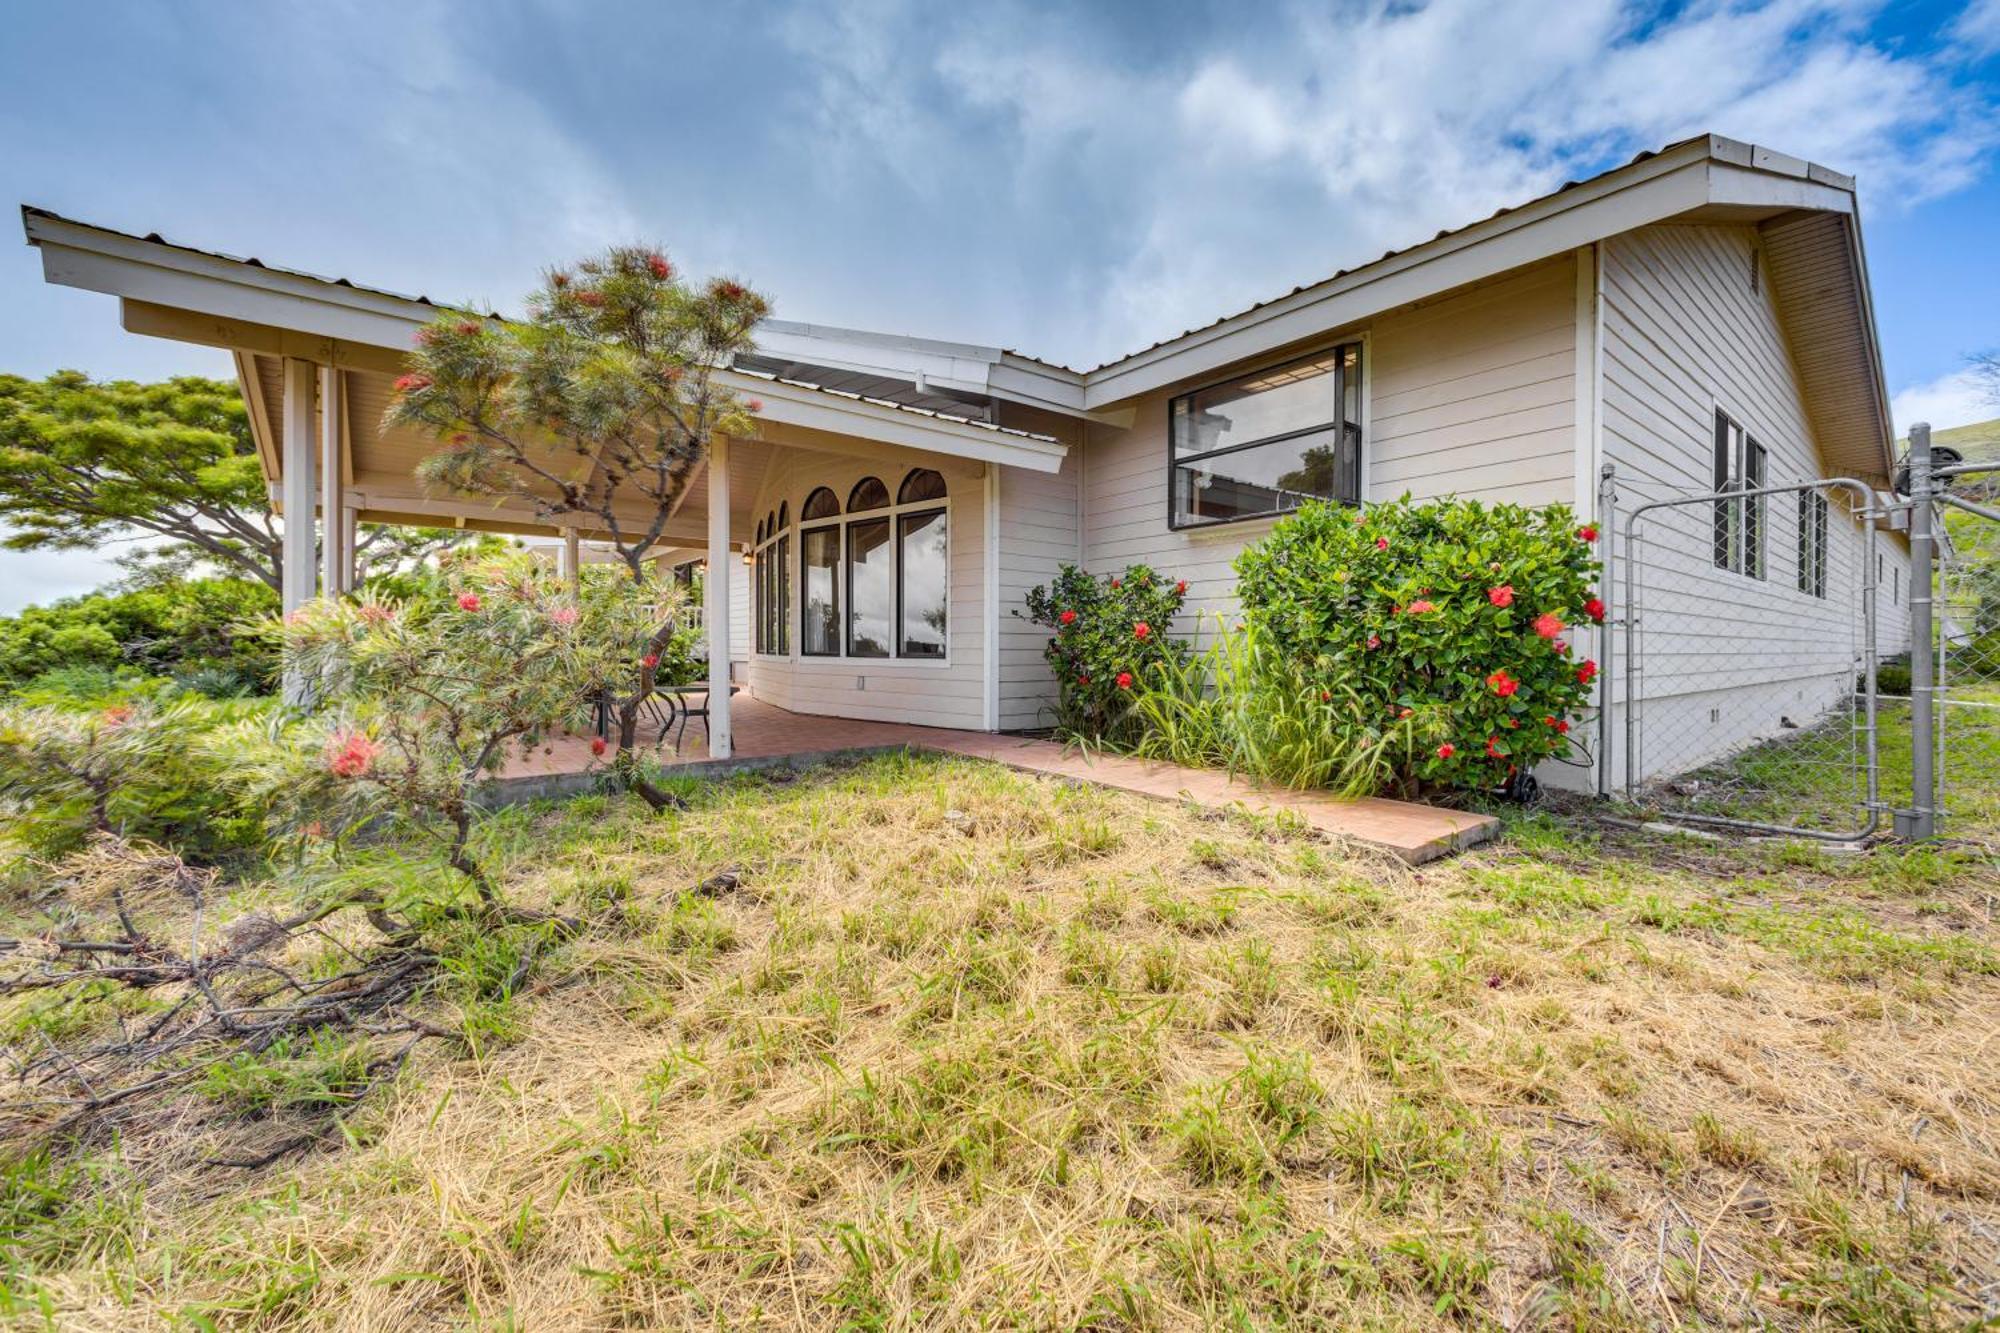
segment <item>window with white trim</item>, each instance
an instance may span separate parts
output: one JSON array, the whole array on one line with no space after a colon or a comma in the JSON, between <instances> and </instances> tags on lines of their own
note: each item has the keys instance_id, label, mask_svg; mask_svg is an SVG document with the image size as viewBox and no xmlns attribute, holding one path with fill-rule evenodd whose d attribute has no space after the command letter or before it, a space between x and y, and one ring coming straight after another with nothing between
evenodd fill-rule
<instances>
[{"instance_id":1,"label":"window with white trim","mask_svg":"<svg viewBox=\"0 0 2000 1333\"><path fill-rule=\"evenodd\" d=\"M880 478L866 476L851 489L844 508L831 488L817 487L802 505L796 531L799 554L799 653L808 658L943 660L948 656L950 555L948 494L944 477L933 469L917 468L906 474L893 498ZM771 546L784 548L777 559L788 566L772 595L782 617L789 616L789 530L781 522ZM785 645L775 651L789 653L788 626L774 631Z\"/></svg>"},{"instance_id":2,"label":"window with white trim","mask_svg":"<svg viewBox=\"0 0 2000 1333\"><path fill-rule=\"evenodd\" d=\"M1717 567L1753 578L1765 578L1764 541L1767 496L1747 496L1733 499L1719 499L1714 502L1714 562ZM1713 469L1714 490L1718 493L1758 490L1767 484L1768 455L1764 447L1752 438L1744 427L1718 408L1715 414Z\"/></svg>"}]
</instances>

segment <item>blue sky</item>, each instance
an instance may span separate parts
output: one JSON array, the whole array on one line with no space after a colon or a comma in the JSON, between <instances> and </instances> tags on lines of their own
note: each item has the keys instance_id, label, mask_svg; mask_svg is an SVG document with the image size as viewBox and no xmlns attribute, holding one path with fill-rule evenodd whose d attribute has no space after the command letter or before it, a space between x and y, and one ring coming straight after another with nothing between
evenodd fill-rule
<instances>
[{"instance_id":1,"label":"blue sky","mask_svg":"<svg viewBox=\"0 0 2000 1333\"><path fill-rule=\"evenodd\" d=\"M14 10L0 54L0 199L398 290L514 308L540 267L618 240L658 242L693 272L733 271L773 295L780 316L1005 345L1074 365L1090 365L1689 134L1713 129L1859 175L1887 371L1900 416L1942 424L1991 416L1963 373L1966 354L2000 345L2000 0L1922 4L1829 0L1633 5L1604 0L1447 0L1250 6L1159 1L1083 9L992 0L978 5L551 3L88 4ZM122 334L110 299L43 286L33 250L0 247L0 369L35 375L70 365L102 377L228 372L221 354ZM88 586L106 575L89 559L0 555L0 611Z\"/></svg>"}]
</instances>

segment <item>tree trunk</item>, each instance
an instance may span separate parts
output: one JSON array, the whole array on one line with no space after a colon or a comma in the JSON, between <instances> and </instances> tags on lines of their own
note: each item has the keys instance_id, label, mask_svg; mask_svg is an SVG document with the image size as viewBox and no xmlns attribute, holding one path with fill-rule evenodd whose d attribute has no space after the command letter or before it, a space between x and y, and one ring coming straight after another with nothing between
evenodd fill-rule
<instances>
[{"instance_id":1,"label":"tree trunk","mask_svg":"<svg viewBox=\"0 0 2000 1333\"><path fill-rule=\"evenodd\" d=\"M613 767L622 785L640 796L655 813L669 808L684 809L687 803L676 795L663 791L645 779L640 772L637 753L637 734L640 706L646 696L642 694L621 702L618 708L619 740Z\"/></svg>"}]
</instances>

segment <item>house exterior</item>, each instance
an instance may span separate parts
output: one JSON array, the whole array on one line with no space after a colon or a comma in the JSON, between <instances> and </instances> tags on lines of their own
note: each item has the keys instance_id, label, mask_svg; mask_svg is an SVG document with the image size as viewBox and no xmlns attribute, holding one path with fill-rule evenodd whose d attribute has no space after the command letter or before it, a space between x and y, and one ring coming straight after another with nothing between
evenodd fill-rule
<instances>
[{"instance_id":1,"label":"house exterior","mask_svg":"<svg viewBox=\"0 0 2000 1333\"><path fill-rule=\"evenodd\" d=\"M1046 726L1054 687L1041 655L1045 634L1012 612L1065 561L1103 572L1140 560L1190 584L1189 611L1231 613L1234 556L1307 497L1356 503L1451 494L1534 505L1563 502L1600 526L1645 500L1838 476L1886 489L1894 459L1852 178L1750 144L1704 135L1092 369L1077 371L1005 349L772 320L727 380L764 401L758 438L723 441L690 486L659 559L707 562L713 678L794 711L990 731ZM381 425L410 335L438 311L429 303L27 211L23 219L50 281L116 295L128 330L232 349L276 502L328 522L325 568L315 572L309 536L287 568L287 602L345 587L344 534L357 521L449 523L579 542L522 509L426 493L412 474L431 441ZM1710 621L1648 646L1644 736L1715 715L1692 750L1719 752L1765 732L1777 711L1810 712L1852 687L1844 605L1812 590L1819 515L1783 496L1722 559L1708 510L1672 514L1688 577L1676 594ZM1577 648L1611 662L1600 682L1608 715L1595 765L1572 781L1604 780L1622 759L1624 668L1598 632ZM1696 761L1688 747L1648 747L1648 769ZM711 744L728 754L727 706L718 699ZM1882 540L1883 582L1906 548ZM1901 622L1884 598L1882 652Z\"/></svg>"}]
</instances>

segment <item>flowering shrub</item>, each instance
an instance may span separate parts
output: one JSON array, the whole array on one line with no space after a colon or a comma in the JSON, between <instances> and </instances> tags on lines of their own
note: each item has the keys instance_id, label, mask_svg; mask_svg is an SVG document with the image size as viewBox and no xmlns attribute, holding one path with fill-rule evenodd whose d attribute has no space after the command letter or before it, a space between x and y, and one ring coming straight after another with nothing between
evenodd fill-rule
<instances>
[{"instance_id":1,"label":"flowering shrub","mask_svg":"<svg viewBox=\"0 0 2000 1333\"><path fill-rule=\"evenodd\" d=\"M1451 499L1414 503L1406 499L1361 510L1325 504L1308 505L1278 523L1267 538L1242 552L1235 565L1246 616L1271 635L1283 657L1329 688L1352 692L1402 747L1396 778L1459 787L1489 787L1569 748L1569 720L1587 704L1597 665L1575 653L1570 638L1575 626L1600 621L1604 607L1595 594L1594 528L1578 526L1567 505L1535 509Z\"/></svg>"},{"instance_id":2,"label":"flowering shrub","mask_svg":"<svg viewBox=\"0 0 2000 1333\"><path fill-rule=\"evenodd\" d=\"M1120 575L1102 579L1065 563L1052 583L1034 588L1026 598L1026 618L1053 631L1044 654L1058 684L1057 731L1068 736L1105 740L1125 738L1134 728L1130 691L1155 667L1184 662L1190 652L1186 643L1171 637L1171 623L1185 603L1186 583L1163 578L1145 565L1130 566Z\"/></svg>"}]
</instances>

